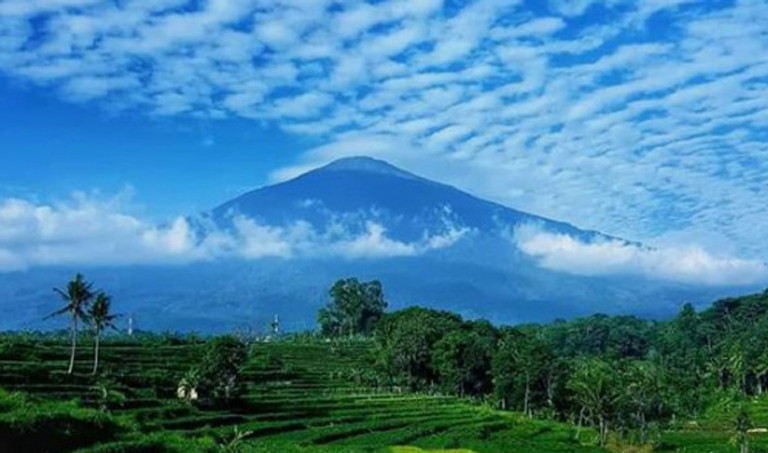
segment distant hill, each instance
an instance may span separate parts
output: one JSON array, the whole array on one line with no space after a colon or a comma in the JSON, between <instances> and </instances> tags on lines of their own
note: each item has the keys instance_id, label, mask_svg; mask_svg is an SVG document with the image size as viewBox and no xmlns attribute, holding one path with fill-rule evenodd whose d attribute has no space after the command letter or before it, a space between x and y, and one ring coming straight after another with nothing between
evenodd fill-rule
<instances>
[{"instance_id":1,"label":"distant hill","mask_svg":"<svg viewBox=\"0 0 768 453\"><path fill-rule=\"evenodd\" d=\"M220 331L244 324L263 327L274 314L279 314L286 328L301 329L314 327L316 310L327 300L327 290L336 279L350 276L381 280L393 307L416 304L453 310L467 317L480 316L501 323L544 321L599 312L624 313L661 317L673 314L682 302L706 302L725 295L748 291L755 288L707 288L653 281L638 277L583 277L546 270L518 249L511 237L516 227L532 223L550 232L562 233L587 242L610 237L595 231L589 231L483 200L455 188L420 177L368 156L342 159L288 181L250 191L195 218L194 222L203 237L212 227L218 231L234 231L238 220L248 219L263 227L305 231L332 244L307 254L295 254L292 258L226 259L187 265L80 269L114 294L116 308L133 314L138 326L145 328ZM49 268L22 273L0 274L0 328L40 327L40 319L55 306L50 287L64 283L75 269ZM377 244L379 257L368 255L374 245L364 241L350 245L352 253L323 253L343 237L371 234L372 224L379 228L371 238L391 241ZM404 253L387 253L397 246Z\"/></svg>"}]
</instances>

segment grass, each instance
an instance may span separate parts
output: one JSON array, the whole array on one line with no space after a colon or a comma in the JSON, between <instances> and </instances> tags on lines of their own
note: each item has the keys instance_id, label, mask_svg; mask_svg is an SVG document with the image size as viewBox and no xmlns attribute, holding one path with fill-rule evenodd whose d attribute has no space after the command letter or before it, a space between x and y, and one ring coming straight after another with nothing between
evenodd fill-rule
<instances>
[{"instance_id":1,"label":"grass","mask_svg":"<svg viewBox=\"0 0 768 453\"><path fill-rule=\"evenodd\" d=\"M390 448L391 453L475 453L470 450L464 449L453 449L449 450L445 449L437 450L424 450L417 447L405 446L398 446Z\"/></svg>"},{"instance_id":2,"label":"grass","mask_svg":"<svg viewBox=\"0 0 768 453\"><path fill-rule=\"evenodd\" d=\"M732 441L734 421L736 417L736 409L734 405L722 404L709 409L700 419L683 422L679 429L666 431L661 434L659 446L655 450L661 452L698 453L736 453L740 450ZM748 434L751 452L768 452L768 432L761 432L760 428L768 430L768 398L760 397L747 402L745 407L750 415L754 428L759 430Z\"/></svg>"}]
</instances>

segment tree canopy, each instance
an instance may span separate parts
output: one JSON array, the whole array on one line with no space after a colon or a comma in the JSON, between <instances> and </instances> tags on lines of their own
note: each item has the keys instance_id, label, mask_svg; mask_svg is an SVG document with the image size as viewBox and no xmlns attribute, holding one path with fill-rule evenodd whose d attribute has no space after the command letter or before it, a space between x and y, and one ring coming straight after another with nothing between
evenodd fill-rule
<instances>
[{"instance_id":1,"label":"tree canopy","mask_svg":"<svg viewBox=\"0 0 768 453\"><path fill-rule=\"evenodd\" d=\"M323 334L327 336L347 336L357 334L362 334L366 335L371 333L376 323L381 317L388 304L384 297L382 286L379 281L361 282L355 278L349 278L336 281L329 292L332 300L318 312L318 320Z\"/></svg>"},{"instance_id":2,"label":"tree canopy","mask_svg":"<svg viewBox=\"0 0 768 453\"><path fill-rule=\"evenodd\" d=\"M404 387L414 390L446 393L492 401L500 408L520 411L529 416L545 417L595 427L600 444L606 444L610 435L628 436L642 443L651 442L654 428L681 418L695 417L714 404L761 395L768 389L768 292L717 301L709 309L699 312L690 304L683 305L678 315L669 321L650 321L631 316L596 315L571 321L498 327L481 320L466 321L456 314L426 308L414 307L366 318L359 308L365 298L357 280L344 280L334 285L335 302L321 314L321 319L339 319L336 323L323 326L325 333L366 333L364 319L375 319L376 369L380 385ZM379 285L371 294L381 295Z\"/></svg>"}]
</instances>

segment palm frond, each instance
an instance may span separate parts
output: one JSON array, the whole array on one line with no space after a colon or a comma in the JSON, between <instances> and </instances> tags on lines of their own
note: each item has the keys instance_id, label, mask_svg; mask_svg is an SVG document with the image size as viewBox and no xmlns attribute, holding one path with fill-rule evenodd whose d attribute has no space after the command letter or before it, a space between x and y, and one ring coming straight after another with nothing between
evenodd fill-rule
<instances>
[{"instance_id":1,"label":"palm frond","mask_svg":"<svg viewBox=\"0 0 768 453\"><path fill-rule=\"evenodd\" d=\"M47 315L42 319L49 319L53 317L58 316L67 312L70 311L70 306L68 305Z\"/></svg>"},{"instance_id":2,"label":"palm frond","mask_svg":"<svg viewBox=\"0 0 768 453\"><path fill-rule=\"evenodd\" d=\"M53 291L60 295L63 300L68 301L70 300L70 297L66 292L59 288L53 288Z\"/></svg>"}]
</instances>

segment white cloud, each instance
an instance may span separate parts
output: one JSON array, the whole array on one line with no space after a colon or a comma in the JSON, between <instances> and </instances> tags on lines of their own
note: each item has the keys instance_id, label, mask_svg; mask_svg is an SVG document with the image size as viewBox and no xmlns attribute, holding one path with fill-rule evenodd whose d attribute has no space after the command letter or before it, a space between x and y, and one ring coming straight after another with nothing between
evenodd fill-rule
<instances>
[{"instance_id":1,"label":"white cloud","mask_svg":"<svg viewBox=\"0 0 768 453\"><path fill-rule=\"evenodd\" d=\"M425 234L421 241L408 243L392 240L386 236L386 229L382 226L369 220L366 224L364 233L350 239L334 242L330 244L331 253L350 259L361 258L372 258L421 255L431 250L444 249L452 246L468 233L469 229L452 227L448 228L445 232L431 235Z\"/></svg>"},{"instance_id":2,"label":"white cloud","mask_svg":"<svg viewBox=\"0 0 768 453\"><path fill-rule=\"evenodd\" d=\"M186 221L180 217L165 227L158 227L142 222L133 216L121 213L114 206L117 199L102 201L80 194L71 201L49 205L37 204L22 199L7 199L0 202L0 253L3 270L22 269L36 265L89 264L93 263L112 264L168 262L187 259L196 253L194 237Z\"/></svg>"},{"instance_id":3,"label":"white cloud","mask_svg":"<svg viewBox=\"0 0 768 453\"><path fill-rule=\"evenodd\" d=\"M565 234L544 231L533 225L518 226L514 232L513 239L518 248L525 253L537 259L541 266L548 269L580 275L596 276L601 275L637 275L658 279L694 284L735 286L761 284L768 282L768 267L765 262L712 255L700 247L696 246L653 248L618 240L602 239L587 242Z\"/></svg>"},{"instance_id":4,"label":"white cloud","mask_svg":"<svg viewBox=\"0 0 768 453\"><path fill-rule=\"evenodd\" d=\"M716 2L681 0L548 0L543 17L519 1L479 0L447 4L439 0L356 1L260 0L236 1L130 0L117 4L104 0L7 0L0 2L0 71L6 76L53 89L69 100L97 102L109 109L129 109L153 115L187 115L204 118L242 117L275 124L292 133L312 136L308 142L325 144L300 156L296 165L273 173L279 180L340 155L370 154L389 159L413 171L466 188L476 194L523 210L642 241L676 231L688 231L687 242L696 241L695 231L715 231L749 257L768 256L761 225L768 224L768 136L768 65L760 56L768 54L768 4L759 0Z\"/></svg>"},{"instance_id":5,"label":"white cloud","mask_svg":"<svg viewBox=\"0 0 768 453\"><path fill-rule=\"evenodd\" d=\"M307 93L296 97L285 99L279 99L274 106L273 114L281 117L294 118L302 118L315 116L324 108L328 106L333 102L333 98L329 95L321 93Z\"/></svg>"},{"instance_id":6,"label":"white cloud","mask_svg":"<svg viewBox=\"0 0 768 453\"><path fill-rule=\"evenodd\" d=\"M365 233L349 240L344 240L333 244L334 250L341 255L353 258L368 257L391 256L410 256L418 254L418 247L413 244L408 244L392 240L387 238L383 227L373 222L367 222Z\"/></svg>"},{"instance_id":7,"label":"white cloud","mask_svg":"<svg viewBox=\"0 0 768 453\"><path fill-rule=\"evenodd\" d=\"M235 215L232 228L220 229L203 220L191 221L181 216L164 225L158 226L121 211L125 204L124 195L101 201L96 197L79 194L70 201L52 204L42 204L20 199L0 200L0 272L22 270L32 267L63 265L84 265L179 264L218 259L236 258L252 260L268 257L291 258L314 257L337 257L347 259L371 259L402 256L412 256L452 246L464 236L467 230L448 225L444 232L426 233L422 239L412 242L399 241L388 236L384 227L373 221L367 221L362 230L351 228L341 219L320 231L302 220L284 227L261 224L250 218Z\"/></svg>"},{"instance_id":8,"label":"white cloud","mask_svg":"<svg viewBox=\"0 0 768 453\"><path fill-rule=\"evenodd\" d=\"M5 0L0 6L0 14L6 14L10 16L18 15L22 16L29 15L62 9L79 7L83 7L99 3L102 0Z\"/></svg>"}]
</instances>

